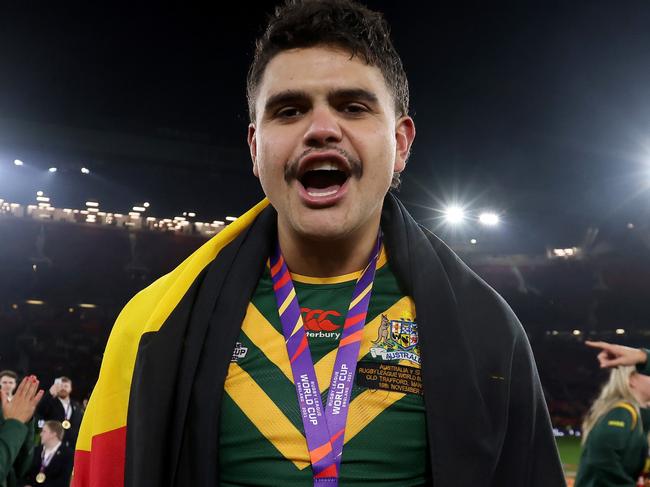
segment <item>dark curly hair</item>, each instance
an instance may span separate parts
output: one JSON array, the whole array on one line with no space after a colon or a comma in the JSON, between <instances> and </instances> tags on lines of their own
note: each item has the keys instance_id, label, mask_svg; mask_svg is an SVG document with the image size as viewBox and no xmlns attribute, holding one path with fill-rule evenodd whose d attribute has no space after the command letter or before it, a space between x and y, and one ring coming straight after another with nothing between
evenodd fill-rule
<instances>
[{"instance_id":1,"label":"dark curly hair","mask_svg":"<svg viewBox=\"0 0 650 487\"><path fill-rule=\"evenodd\" d=\"M397 116L408 115L409 97L408 81L400 58L391 41L388 25L381 13L371 11L366 7L350 0L285 0L284 4L276 8L263 35L257 40L254 58L249 70L247 80L247 94L250 120L255 122L255 102L260 82L267 65L274 56L283 51L292 49L326 45L338 47L350 52L351 56L359 56L369 65L379 67L394 98Z\"/></svg>"}]
</instances>

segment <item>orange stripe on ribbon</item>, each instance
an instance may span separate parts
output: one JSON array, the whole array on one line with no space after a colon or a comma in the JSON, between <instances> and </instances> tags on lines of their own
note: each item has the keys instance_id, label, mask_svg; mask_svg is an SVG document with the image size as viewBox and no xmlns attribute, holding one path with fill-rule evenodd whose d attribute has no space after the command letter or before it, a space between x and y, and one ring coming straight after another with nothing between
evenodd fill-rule
<instances>
[{"instance_id":1,"label":"orange stripe on ribbon","mask_svg":"<svg viewBox=\"0 0 650 487\"><path fill-rule=\"evenodd\" d=\"M283 256L281 254L280 257L276 264L270 269L271 275L271 276L275 276L280 270L284 262Z\"/></svg>"},{"instance_id":2,"label":"orange stripe on ribbon","mask_svg":"<svg viewBox=\"0 0 650 487\"><path fill-rule=\"evenodd\" d=\"M345 346L347 345L358 341L361 340L363 334L363 330L359 330L359 331L353 333L340 341L339 347Z\"/></svg>"},{"instance_id":3,"label":"orange stripe on ribbon","mask_svg":"<svg viewBox=\"0 0 650 487\"><path fill-rule=\"evenodd\" d=\"M302 340L295 353L289 362L293 363L307 347L307 336L305 335Z\"/></svg>"},{"instance_id":4,"label":"orange stripe on ribbon","mask_svg":"<svg viewBox=\"0 0 650 487\"><path fill-rule=\"evenodd\" d=\"M281 278L277 281L275 282L273 286L276 291L281 288L288 282L290 281L290 275L289 273L286 269L285 272Z\"/></svg>"},{"instance_id":5,"label":"orange stripe on ribbon","mask_svg":"<svg viewBox=\"0 0 650 487\"><path fill-rule=\"evenodd\" d=\"M360 313L352 317L346 319L344 326L344 328L347 328L363 320L365 320L367 313Z\"/></svg>"},{"instance_id":6,"label":"orange stripe on ribbon","mask_svg":"<svg viewBox=\"0 0 650 487\"><path fill-rule=\"evenodd\" d=\"M330 442L328 442L310 451L310 457L312 465L316 464L332 451L332 446Z\"/></svg>"},{"instance_id":7,"label":"orange stripe on ribbon","mask_svg":"<svg viewBox=\"0 0 650 487\"><path fill-rule=\"evenodd\" d=\"M345 431L345 429L341 429L341 430L331 437L330 442L333 444Z\"/></svg>"}]
</instances>

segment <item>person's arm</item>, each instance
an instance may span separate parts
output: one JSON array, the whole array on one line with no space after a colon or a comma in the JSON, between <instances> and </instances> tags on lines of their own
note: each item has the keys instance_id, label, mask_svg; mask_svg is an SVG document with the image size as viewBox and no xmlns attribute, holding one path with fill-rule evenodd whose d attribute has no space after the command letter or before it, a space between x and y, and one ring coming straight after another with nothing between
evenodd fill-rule
<instances>
[{"instance_id":1,"label":"person's arm","mask_svg":"<svg viewBox=\"0 0 650 487\"><path fill-rule=\"evenodd\" d=\"M28 441L33 444L33 438L28 438L29 429L27 424L32 418L35 409L43 394L38 388L39 382L33 375L23 379L17 389L11 403L4 394L0 392L2 407L2 415L5 419L0 431L0 480L4 481L19 455L28 451L29 447L25 445Z\"/></svg>"},{"instance_id":2,"label":"person's arm","mask_svg":"<svg viewBox=\"0 0 650 487\"><path fill-rule=\"evenodd\" d=\"M14 471L18 477L22 477L27 474L32 464L35 445L35 422L33 418L26 425L27 429L27 433L24 441L14 463Z\"/></svg>"},{"instance_id":3,"label":"person's arm","mask_svg":"<svg viewBox=\"0 0 650 487\"><path fill-rule=\"evenodd\" d=\"M37 417L47 420L54 418L54 408L56 405L56 399L58 391L61 387L60 384L54 383L49 389L47 393L44 394L42 399L39 403L36 410Z\"/></svg>"},{"instance_id":4,"label":"person's arm","mask_svg":"<svg viewBox=\"0 0 650 487\"><path fill-rule=\"evenodd\" d=\"M609 411L593 428L589 434L579 468L578 477L599 482L599 485L636 485L636 479L625 471L622 461L625 450L630 447L631 439L635 427L633 415L624 407L616 407Z\"/></svg>"},{"instance_id":5,"label":"person's arm","mask_svg":"<svg viewBox=\"0 0 650 487\"><path fill-rule=\"evenodd\" d=\"M15 419L7 419L0 427L0 484L1 486L11 470L16 459L26 438L28 429L25 424Z\"/></svg>"},{"instance_id":6,"label":"person's arm","mask_svg":"<svg viewBox=\"0 0 650 487\"><path fill-rule=\"evenodd\" d=\"M638 371L646 375L650 375L650 366L648 363L648 350L640 348L633 348L601 341L585 341L585 345L600 350L597 357L601 368L612 368L620 366L636 366Z\"/></svg>"}]
</instances>

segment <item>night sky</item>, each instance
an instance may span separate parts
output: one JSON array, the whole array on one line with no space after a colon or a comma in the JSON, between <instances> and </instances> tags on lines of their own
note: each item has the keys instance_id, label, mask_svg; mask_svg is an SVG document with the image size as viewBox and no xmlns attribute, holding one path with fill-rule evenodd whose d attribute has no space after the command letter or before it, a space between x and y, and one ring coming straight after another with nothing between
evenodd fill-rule
<instances>
[{"instance_id":1,"label":"night sky","mask_svg":"<svg viewBox=\"0 0 650 487\"><path fill-rule=\"evenodd\" d=\"M587 225L612 226L648 221L650 212L650 2L642 1L478 2L439 6L404 0L366 2L370 7L383 11L391 24L394 40L410 79L411 107L418 133L400 196L419 219L435 229L443 203L453 201L498 209L519 237L555 241L579 239ZM250 171L245 140L246 125L245 78L255 39L275 2L232 2L217 6L149 7L71 7L62 2L48 8L15 10L0 7L0 122L11 120L200 143L225 150L233 160L200 165L181 160L142 164L101 158L86 163L95 171L95 186L81 189L77 175L51 188L66 205L94 196L115 207L137 194L152 201L156 216L166 217L192 207L207 220L243 211L262 195ZM16 151L31 149L0 136L0 197L31 198L33 186L11 175ZM52 151L52 158L75 160L76 155ZM34 165L66 164L41 158ZM30 148L47 154L48 145Z\"/></svg>"}]
</instances>

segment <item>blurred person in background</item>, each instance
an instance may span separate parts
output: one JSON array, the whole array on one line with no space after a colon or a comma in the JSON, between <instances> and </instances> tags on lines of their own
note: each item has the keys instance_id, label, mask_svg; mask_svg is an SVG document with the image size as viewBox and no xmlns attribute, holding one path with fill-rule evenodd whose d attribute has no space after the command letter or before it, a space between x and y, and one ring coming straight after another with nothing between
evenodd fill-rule
<instances>
[{"instance_id":1,"label":"blurred person in background","mask_svg":"<svg viewBox=\"0 0 650 487\"><path fill-rule=\"evenodd\" d=\"M37 409L37 414L40 419L47 421L51 420L60 422L65 432L63 443L67 447L74 449L83 415L83 409L79 403L71 399L72 387L72 381L67 377L64 376L56 379L50 388L49 393L44 395L43 399Z\"/></svg>"},{"instance_id":2,"label":"blurred person in background","mask_svg":"<svg viewBox=\"0 0 650 487\"><path fill-rule=\"evenodd\" d=\"M25 478L24 487L33 487L37 485L41 485L45 487L68 487L72 470L73 457L73 453L71 449L63 445L62 441L64 437L65 431L60 422L51 420L45 422L40 434L41 444L35 451L31 468Z\"/></svg>"},{"instance_id":3,"label":"blurred person in background","mask_svg":"<svg viewBox=\"0 0 650 487\"><path fill-rule=\"evenodd\" d=\"M10 370L4 370L0 372L0 389L5 395L10 402L17 384L17 379L18 377L16 373Z\"/></svg>"},{"instance_id":4,"label":"blurred person in background","mask_svg":"<svg viewBox=\"0 0 650 487\"><path fill-rule=\"evenodd\" d=\"M2 413L0 417L0 487L16 487L19 478L26 473L31 464L34 448L34 428L33 415L36 407L43 395L44 391L38 390L39 382L35 376L28 376L23 379L10 401L4 390L0 390Z\"/></svg>"},{"instance_id":5,"label":"blurred person in background","mask_svg":"<svg viewBox=\"0 0 650 487\"><path fill-rule=\"evenodd\" d=\"M637 372L632 365L611 368L609 379L592 405L583 422L582 439L582 450L575 487L636 487L638 479L644 472L648 450L648 439L647 434L650 428L650 411L645 407L650 401L650 377Z\"/></svg>"}]
</instances>

